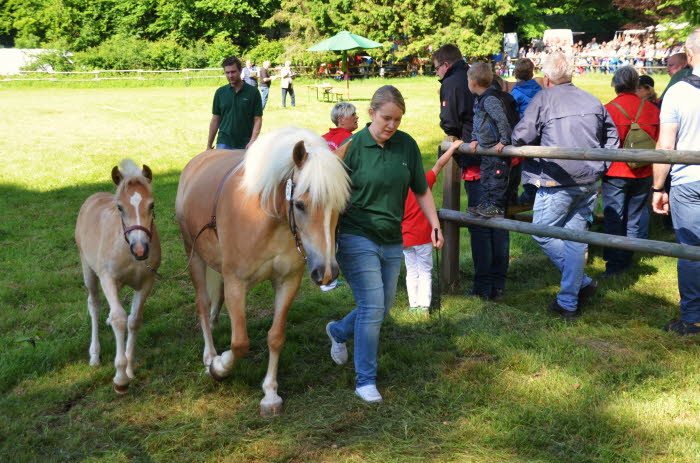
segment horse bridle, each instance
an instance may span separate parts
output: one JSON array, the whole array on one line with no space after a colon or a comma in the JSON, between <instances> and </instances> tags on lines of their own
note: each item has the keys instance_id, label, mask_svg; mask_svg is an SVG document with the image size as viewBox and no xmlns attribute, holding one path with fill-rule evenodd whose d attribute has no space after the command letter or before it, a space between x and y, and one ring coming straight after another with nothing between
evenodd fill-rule
<instances>
[{"instance_id":1,"label":"horse bridle","mask_svg":"<svg viewBox=\"0 0 700 463\"><path fill-rule=\"evenodd\" d=\"M307 258L303 245L303 244L299 238L294 211L294 201L293 197L296 184L291 176L286 183L285 196L289 204L288 211L288 220L291 232L295 241L296 249L306 262Z\"/></svg>"},{"instance_id":2,"label":"horse bridle","mask_svg":"<svg viewBox=\"0 0 700 463\"><path fill-rule=\"evenodd\" d=\"M135 225L127 227L124 222L123 217L121 217L121 220L124 238L128 245L129 244L128 235L130 232L138 230L143 231L148 237L150 241L153 235L155 218L155 210L151 221L150 230L140 225Z\"/></svg>"}]
</instances>

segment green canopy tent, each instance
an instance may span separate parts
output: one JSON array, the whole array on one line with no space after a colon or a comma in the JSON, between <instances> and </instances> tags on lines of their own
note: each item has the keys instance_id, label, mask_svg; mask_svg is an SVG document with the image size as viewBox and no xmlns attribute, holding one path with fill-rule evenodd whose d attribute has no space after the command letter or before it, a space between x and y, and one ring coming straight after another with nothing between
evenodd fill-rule
<instances>
[{"instance_id":1,"label":"green canopy tent","mask_svg":"<svg viewBox=\"0 0 700 463\"><path fill-rule=\"evenodd\" d=\"M313 51L317 52L324 51L343 51L342 66L347 86L348 96L349 99L349 79L347 63L347 50L379 48L382 44L344 30L335 35L307 49L309 51Z\"/></svg>"}]
</instances>

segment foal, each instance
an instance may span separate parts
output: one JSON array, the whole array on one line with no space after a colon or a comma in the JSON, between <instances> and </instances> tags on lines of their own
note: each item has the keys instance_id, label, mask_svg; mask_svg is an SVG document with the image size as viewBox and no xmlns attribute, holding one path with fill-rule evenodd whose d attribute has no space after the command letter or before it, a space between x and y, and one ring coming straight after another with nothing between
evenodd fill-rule
<instances>
[{"instance_id":1,"label":"foal","mask_svg":"<svg viewBox=\"0 0 700 463\"><path fill-rule=\"evenodd\" d=\"M91 366L100 366L100 345L98 335L99 298L98 279L110 308L107 323L111 325L114 332L116 343L114 390L120 394L126 393L130 382L134 377L134 349L138 330L142 322L142 309L154 283L154 273L146 267L147 263L154 271L160 266L161 252L159 239L154 220L154 201L151 188L152 172L146 164L141 171L133 161L126 159L112 169L112 178L117 187L116 194L96 193L89 197L81 207L76 224L75 239L80 252L84 279L88 292L88 305L92 326L92 337L89 352ZM128 319L119 299L119 291L125 284L135 290ZM125 346L125 333L128 326L128 335Z\"/></svg>"}]
</instances>

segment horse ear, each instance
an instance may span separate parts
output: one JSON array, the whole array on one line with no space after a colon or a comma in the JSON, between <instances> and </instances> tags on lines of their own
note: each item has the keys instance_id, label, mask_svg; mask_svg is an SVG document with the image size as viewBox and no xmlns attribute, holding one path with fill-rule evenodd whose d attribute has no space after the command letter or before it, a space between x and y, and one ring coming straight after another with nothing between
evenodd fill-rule
<instances>
[{"instance_id":1,"label":"horse ear","mask_svg":"<svg viewBox=\"0 0 700 463\"><path fill-rule=\"evenodd\" d=\"M153 182L152 181L152 172L148 165L143 164L142 174L143 176L148 179L149 183Z\"/></svg>"},{"instance_id":2,"label":"horse ear","mask_svg":"<svg viewBox=\"0 0 700 463\"><path fill-rule=\"evenodd\" d=\"M350 146L352 142L350 139L348 142L344 144L335 151L334 154L340 158L340 160L344 160L345 157Z\"/></svg>"},{"instance_id":3,"label":"horse ear","mask_svg":"<svg viewBox=\"0 0 700 463\"><path fill-rule=\"evenodd\" d=\"M293 159L297 167L301 168L305 162L307 158L308 154L305 148L304 141L302 140L295 144L293 151Z\"/></svg>"},{"instance_id":4,"label":"horse ear","mask_svg":"<svg viewBox=\"0 0 700 463\"><path fill-rule=\"evenodd\" d=\"M118 166L114 166L111 173L112 179L115 184L115 185L119 185L121 181L123 178L123 176L119 170Z\"/></svg>"}]
</instances>

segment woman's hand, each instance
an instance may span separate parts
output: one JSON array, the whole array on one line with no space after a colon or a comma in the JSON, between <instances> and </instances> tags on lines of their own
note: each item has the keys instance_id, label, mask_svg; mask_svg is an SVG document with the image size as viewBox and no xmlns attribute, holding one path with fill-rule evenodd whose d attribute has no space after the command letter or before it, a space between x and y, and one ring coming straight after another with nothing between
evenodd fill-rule
<instances>
[{"instance_id":1,"label":"woman's hand","mask_svg":"<svg viewBox=\"0 0 700 463\"><path fill-rule=\"evenodd\" d=\"M435 248L440 249L443 247L444 243L444 239L440 228L435 228L432 233L431 236L432 243Z\"/></svg>"}]
</instances>

